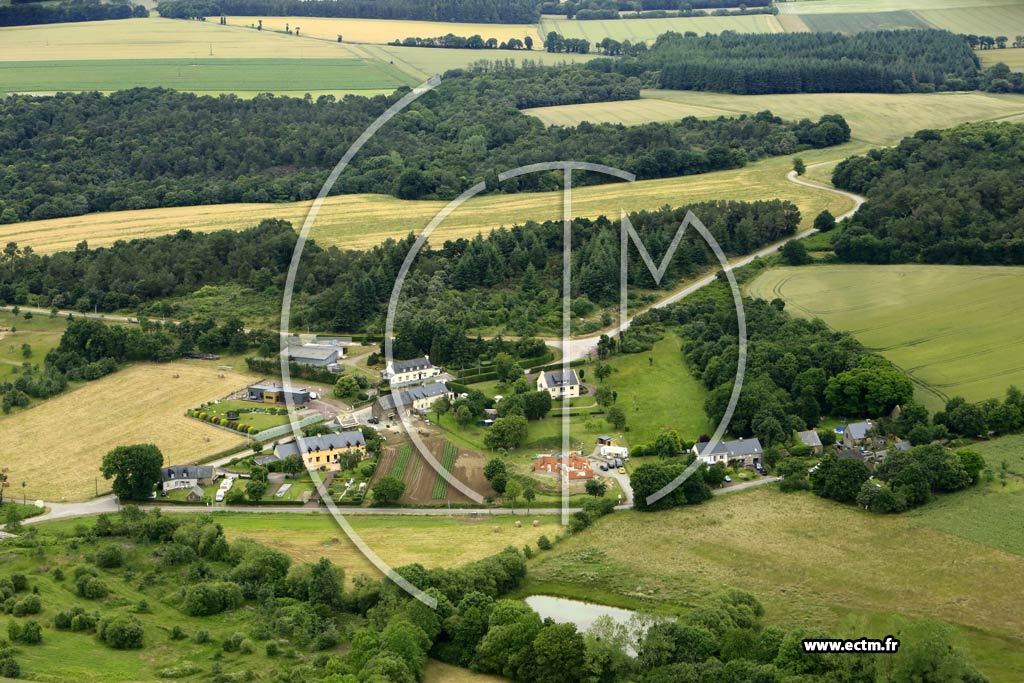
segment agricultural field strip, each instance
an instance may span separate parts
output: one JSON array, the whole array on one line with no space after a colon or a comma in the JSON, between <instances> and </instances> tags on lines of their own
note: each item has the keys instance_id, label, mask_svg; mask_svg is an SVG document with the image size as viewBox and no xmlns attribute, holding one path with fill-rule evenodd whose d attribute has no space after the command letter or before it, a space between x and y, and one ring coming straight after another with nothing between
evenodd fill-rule
<instances>
[{"instance_id":1,"label":"agricultural field strip","mask_svg":"<svg viewBox=\"0 0 1024 683\"><path fill-rule=\"evenodd\" d=\"M393 463L387 472L387 476L391 476L399 479L403 479L412 455L412 446L408 444L398 447L397 455Z\"/></svg>"},{"instance_id":2,"label":"agricultural field strip","mask_svg":"<svg viewBox=\"0 0 1024 683\"><path fill-rule=\"evenodd\" d=\"M458 449L451 443L445 442L443 455L441 460L441 464L445 472L452 472L458 453ZM432 494L432 498L437 499L443 499L447 494L449 483L447 478L439 472L436 475Z\"/></svg>"}]
</instances>

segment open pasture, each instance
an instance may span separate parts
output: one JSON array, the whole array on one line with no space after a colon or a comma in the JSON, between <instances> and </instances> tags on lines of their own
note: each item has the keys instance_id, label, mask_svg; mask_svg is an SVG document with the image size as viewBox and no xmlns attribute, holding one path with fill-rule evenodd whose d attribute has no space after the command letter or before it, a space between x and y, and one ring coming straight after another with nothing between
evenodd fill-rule
<instances>
[{"instance_id":1,"label":"open pasture","mask_svg":"<svg viewBox=\"0 0 1024 683\"><path fill-rule=\"evenodd\" d=\"M458 23L401 20L288 16L259 17L255 16L227 16L228 26L254 27L261 18L264 31L284 31L287 24L293 32L299 26L301 35L336 42L339 34L345 42L382 44L411 37L429 38L452 34L464 37L479 35L485 40L492 37L501 42L514 38L522 40L529 35L539 46L540 36L535 25ZM209 17L206 22L218 23L219 17Z\"/></svg>"},{"instance_id":2,"label":"open pasture","mask_svg":"<svg viewBox=\"0 0 1024 683\"><path fill-rule=\"evenodd\" d=\"M982 64L986 68L1001 62L1006 64L1014 71L1024 71L1024 49L999 49L995 50L981 50L977 52Z\"/></svg>"},{"instance_id":3,"label":"open pasture","mask_svg":"<svg viewBox=\"0 0 1024 683\"><path fill-rule=\"evenodd\" d=\"M845 13L867 13L891 11L986 7L999 4L1007 4L1007 0L800 0L796 2L779 2L778 6L781 14L795 14L799 15Z\"/></svg>"},{"instance_id":4,"label":"open pasture","mask_svg":"<svg viewBox=\"0 0 1024 683\"><path fill-rule=\"evenodd\" d=\"M352 58L352 54L344 45L306 40L271 32L260 32L220 26L215 23L153 18L8 27L0 28L0 62L23 61L85 60L214 58Z\"/></svg>"},{"instance_id":5,"label":"open pasture","mask_svg":"<svg viewBox=\"0 0 1024 683\"><path fill-rule=\"evenodd\" d=\"M352 58L344 59L236 59L206 58L146 60L87 60L75 62L72 69L67 61L25 61L0 63L0 92L45 93L82 90L112 91L140 87L165 87L200 93L252 93L269 92L299 96L311 91L325 91L335 93L368 91L371 95L410 83L410 79L386 64Z\"/></svg>"},{"instance_id":6,"label":"open pasture","mask_svg":"<svg viewBox=\"0 0 1024 683\"><path fill-rule=\"evenodd\" d=\"M918 397L932 410L940 409L949 397L960 395L973 402L1002 396L1009 385L1024 386L1024 366L1021 362L1020 340L1024 333L1024 320L1006 313L1024 302L1024 270L1011 267L904 265L893 266L827 265L801 268L776 268L765 272L748 285L748 294L765 299L782 298L794 315L819 318L831 326L851 333L867 347L885 356L909 374L918 388Z\"/></svg>"},{"instance_id":7,"label":"open pasture","mask_svg":"<svg viewBox=\"0 0 1024 683\"><path fill-rule=\"evenodd\" d=\"M849 34L867 31L909 29L927 29L933 27L916 13L909 11L888 11L883 12L820 14L810 14L800 17L803 22L811 31L820 32L836 32Z\"/></svg>"},{"instance_id":8,"label":"open pasture","mask_svg":"<svg viewBox=\"0 0 1024 683\"><path fill-rule=\"evenodd\" d=\"M691 176L577 188L573 194L573 216L618 216L622 210L631 211L717 199L738 201L777 198L792 201L801 209L804 227L809 227L816 215L827 207L835 216L850 210L852 202L840 196L790 183L784 178L793 161L787 156L754 162L745 168ZM171 234L183 228L198 231L249 228L265 218L289 219L297 229L311 206L311 201L275 204L235 204L166 208L94 214L0 226L0 239L31 246L38 252L49 253L72 249L84 239L92 246L108 245L118 240ZM319 243L347 248L368 248L386 239L421 231L447 202L402 200L385 195L360 194L332 196L324 202L310 236ZM552 192L478 196L447 218L431 239L432 243L531 220L558 220L562 214L562 192ZM843 158L860 149L848 146L802 153L806 163Z\"/></svg>"},{"instance_id":9,"label":"open pasture","mask_svg":"<svg viewBox=\"0 0 1024 683\"><path fill-rule=\"evenodd\" d=\"M783 494L768 486L719 497L703 505L658 513L618 512L597 522L594 532L573 536L530 562L528 584L521 593L559 594L629 606L691 606L703 596L728 586L750 591L765 604L767 622L811 629L826 629L836 634L884 636L903 618L940 620L956 627L956 642L967 649L973 662L994 681L1014 681L1024 679L1024 613L1017 607L1024 598L1024 586L1018 579L1024 572L1024 557L921 524L913 515L889 516L873 515L804 493ZM964 516L972 515L970 492L945 497ZM987 518L1005 529L1010 524Z\"/></svg>"},{"instance_id":10,"label":"open pasture","mask_svg":"<svg viewBox=\"0 0 1024 683\"><path fill-rule=\"evenodd\" d=\"M667 18L592 20L574 20L544 16L540 23L540 35L545 36L553 30L567 38L587 39L592 45L607 37L620 41L628 40L632 42L652 42L660 35L669 31L685 32L693 31L699 34L733 31L740 33L778 33L784 30L773 15L762 14L739 16L675 17Z\"/></svg>"},{"instance_id":11,"label":"open pasture","mask_svg":"<svg viewBox=\"0 0 1024 683\"><path fill-rule=\"evenodd\" d=\"M562 530L555 515L515 516L420 516L350 515L345 518L368 545L390 566L397 567L418 562L427 567L455 567L495 554L507 546L535 545L538 537L545 534L552 538ZM348 539L329 515L230 513L217 513L214 519L223 526L228 539L249 538L287 553L296 561L315 562L323 556L345 569L345 579L349 585L358 574L380 578L377 570ZM535 529L532 525L533 519L541 522ZM521 522L521 528L514 527L516 520Z\"/></svg>"},{"instance_id":12,"label":"open pasture","mask_svg":"<svg viewBox=\"0 0 1024 683\"><path fill-rule=\"evenodd\" d=\"M55 397L23 411L0 417L0 431L4 435L0 458L21 498L21 481L28 482L23 494L30 500L83 500L110 488L98 469L104 455L115 446L138 443L155 443L164 453L166 464L190 462L244 443L245 437L185 416L185 411L200 401L221 398L243 386L254 377L241 372L218 370L215 363L183 360L164 364L139 363Z\"/></svg>"},{"instance_id":13,"label":"open pasture","mask_svg":"<svg viewBox=\"0 0 1024 683\"><path fill-rule=\"evenodd\" d=\"M936 6L914 12L925 21L937 28L949 30L957 33L996 36L1008 36L1012 42L1015 36L1024 33L1024 4L1002 0L994 0L982 6L964 6L945 8Z\"/></svg>"},{"instance_id":14,"label":"open pasture","mask_svg":"<svg viewBox=\"0 0 1024 683\"><path fill-rule=\"evenodd\" d=\"M1024 113L1024 95L1001 95L977 92L921 94L900 94L832 93L825 96L817 94L755 95L750 96L693 91L644 90L641 100L537 108L524 110L550 125L576 125L582 121L619 123L633 125L656 121L676 120L688 116L709 118L770 110L785 120L816 119L826 113L841 113L850 125L853 139L873 144L891 144L921 129L950 127L964 122L1002 118ZM1016 50L999 51L1007 54Z\"/></svg>"}]
</instances>

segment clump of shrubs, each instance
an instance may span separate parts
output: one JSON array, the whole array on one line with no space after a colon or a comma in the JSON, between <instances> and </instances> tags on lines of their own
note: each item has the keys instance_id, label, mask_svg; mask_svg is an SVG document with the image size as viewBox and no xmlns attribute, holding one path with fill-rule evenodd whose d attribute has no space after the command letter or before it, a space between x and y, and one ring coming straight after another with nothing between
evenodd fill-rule
<instances>
[{"instance_id":1,"label":"clump of shrubs","mask_svg":"<svg viewBox=\"0 0 1024 683\"><path fill-rule=\"evenodd\" d=\"M104 569L111 569L121 567L124 562L124 553L120 546L111 544L103 547L98 550L95 557L95 565Z\"/></svg>"},{"instance_id":2,"label":"clump of shrubs","mask_svg":"<svg viewBox=\"0 0 1024 683\"><path fill-rule=\"evenodd\" d=\"M539 537L537 542L538 548L542 550L550 550L552 547L552 543L545 534Z\"/></svg>"},{"instance_id":3,"label":"clump of shrubs","mask_svg":"<svg viewBox=\"0 0 1024 683\"><path fill-rule=\"evenodd\" d=\"M35 594L30 594L14 603L10 613L16 617L20 617L39 613L42 607L41 600L39 596Z\"/></svg>"},{"instance_id":4,"label":"clump of shrubs","mask_svg":"<svg viewBox=\"0 0 1024 683\"><path fill-rule=\"evenodd\" d=\"M210 635L208 631L204 630L200 630L196 632L193 638L193 642L197 644L204 644L210 642Z\"/></svg>"},{"instance_id":5,"label":"clump of shrubs","mask_svg":"<svg viewBox=\"0 0 1024 683\"><path fill-rule=\"evenodd\" d=\"M209 581L195 584L186 589L183 602L182 609L185 613L191 616L207 616L234 609L242 604L243 598L240 588L236 583L224 581Z\"/></svg>"},{"instance_id":6,"label":"clump of shrubs","mask_svg":"<svg viewBox=\"0 0 1024 683\"><path fill-rule=\"evenodd\" d=\"M54 620L54 627L59 630L69 630L75 632L91 632L95 630L99 621L99 613L90 613L80 607L75 607L67 611L62 611L55 615Z\"/></svg>"},{"instance_id":7,"label":"clump of shrubs","mask_svg":"<svg viewBox=\"0 0 1024 683\"><path fill-rule=\"evenodd\" d=\"M101 620L97 631L100 638L105 644L114 649L139 649L143 647L144 641L144 629L139 620L132 616L121 615Z\"/></svg>"},{"instance_id":8,"label":"clump of shrubs","mask_svg":"<svg viewBox=\"0 0 1024 683\"><path fill-rule=\"evenodd\" d=\"M31 620L23 623L15 621L10 622L8 626L8 636L10 641L27 645L35 645L42 642L42 630L40 624L35 621Z\"/></svg>"}]
</instances>

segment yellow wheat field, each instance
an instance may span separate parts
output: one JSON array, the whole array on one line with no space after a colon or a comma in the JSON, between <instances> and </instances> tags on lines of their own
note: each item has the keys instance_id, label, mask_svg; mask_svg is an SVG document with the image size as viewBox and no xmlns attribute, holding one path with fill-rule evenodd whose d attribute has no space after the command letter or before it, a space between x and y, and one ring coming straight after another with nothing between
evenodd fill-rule
<instances>
[{"instance_id":1,"label":"yellow wheat field","mask_svg":"<svg viewBox=\"0 0 1024 683\"><path fill-rule=\"evenodd\" d=\"M238 389L253 379L251 375L236 371L220 371L214 363L183 360L164 364L136 364L23 411L0 418L0 466L8 468L8 476L18 499L22 496L21 482L28 482L24 492L29 500L42 499L46 501L83 500L94 495L98 483L99 491L109 490L110 485L98 472L104 454L116 446L137 443L155 443L163 453L167 464L189 462L243 443L244 437L185 416L185 410L209 400L220 398Z\"/></svg>"},{"instance_id":2,"label":"yellow wheat field","mask_svg":"<svg viewBox=\"0 0 1024 683\"><path fill-rule=\"evenodd\" d=\"M452 34L464 37L479 35L486 40L493 37L500 42L513 38L522 40L528 35L536 42L535 49L541 49L541 40L536 25L456 23L398 20L345 18L227 16L228 25L248 27L256 24L262 19L263 31L284 31L287 25L292 32L299 26L299 35L336 41L339 33L345 42L372 43L386 43L410 37L435 37ZM207 22L217 23L220 17L209 17Z\"/></svg>"},{"instance_id":3,"label":"yellow wheat field","mask_svg":"<svg viewBox=\"0 0 1024 683\"><path fill-rule=\"evenodd\" d=\"M849 210L852 202L839 196L787 182L785 175L793 163L788 156L756 162L744 168L701 175L576 188L572 198L573 215L592 218L599 215L618 216L620 212L680 205L709 200L753 200L778 198L793 201L802 211L805 227L826 207L836 216ZM300 227L312 202L271 204L233 204L102 213L0 226L0 241L32 246L36 251L47 253L71 249L84 239L92 246L110 245L116 240L158 236L186 229L201 231L248 228L267 218L282 218ZM401 200L385 195L358 194L329 197L323 205L309 236L320 244L351 248L368 248L384 240L421 232L447 202ZM562 214L562 193L553 192L479 196L462 205L432 234L431 243L440 244L443 240L530 221L559 220ZM843 158L863 148L848 144L834 149L812 151L801 155L807 163Z\"/></svg>"}]
</instances>

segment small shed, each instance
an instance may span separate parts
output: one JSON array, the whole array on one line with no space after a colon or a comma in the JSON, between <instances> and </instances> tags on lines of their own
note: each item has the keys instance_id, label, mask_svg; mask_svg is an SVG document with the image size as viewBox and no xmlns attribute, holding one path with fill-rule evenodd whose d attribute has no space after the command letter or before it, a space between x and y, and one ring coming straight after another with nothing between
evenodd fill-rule
<instances>
[{"instance_id":1,"label":"small shed","mask_svg":"<svg viewBox=\"0 0 1024 683\"><path fill-rule=\"evenodd\" d=\"M190 502L200 502L205 498L205 493L203 489L198 486L194 486L189 492L185 498Z\"/></svg>"},{"instance_id":2,"label":"small shed","mask_svg":"<svg viewBox=\"0 0 1024 683\"><path fill-rule=\"evenodd\" d=\"M596 444L604 446L614 446L614 438L606 435L602 435L597 438Z\"/></svg>"}]
</instances>

